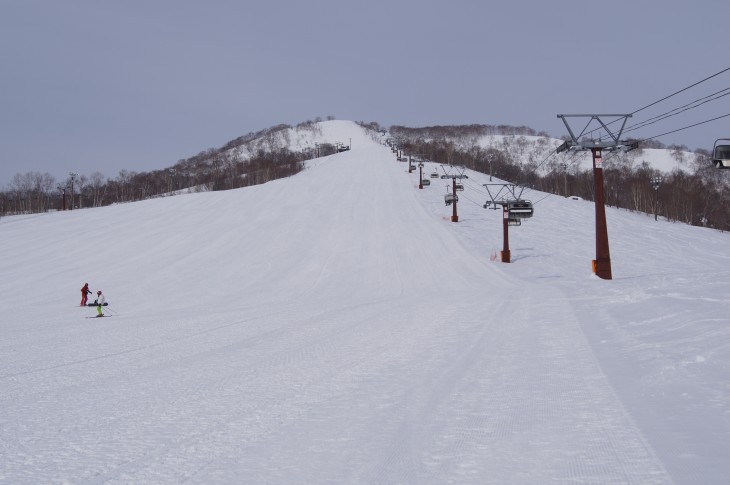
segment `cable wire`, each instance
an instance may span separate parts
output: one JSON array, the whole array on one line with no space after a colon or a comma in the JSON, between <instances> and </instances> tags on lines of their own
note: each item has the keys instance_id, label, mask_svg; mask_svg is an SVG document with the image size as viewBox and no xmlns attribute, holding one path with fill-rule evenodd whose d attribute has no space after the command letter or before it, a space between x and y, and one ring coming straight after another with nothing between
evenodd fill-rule
<instances>
[{"instance_id":1,"label":"cable wire","mask_svg":"<svg viewBox=\"0 0 730 485\"><path fill-rule=\"evenodd\" d=\"M548 193L548 194L537 201L532 203L534 207L535 204L536 205L549 197L556 195L557 194Z\"/></svg>"},{"instance_id":2,"label":"cable wire","mask_svg":"<svg viewBox=\"0 0 730 485\"><path fill-rule=\"evenodd\" d=\"M659 100L649 104L632 112L631 115L635 114L659 103L676 95L700 84L721 74L725 72L730 71L730 66L704 79L684 88L677 91Z\"/></svg>"},{"instance_id":3,"label":"cable wire","mask_svg":"<svg viewBox=\"0 0 730 485\"><path fill-rule=\"evenodd\" d=\"M462 195L460 199L463 198L471 202L480 207L483 207L483 204L476 202L470 198L466 196L462 193Z\"/></svg>"},{"instance_id":4,"label":"cable wire","mask_svg":"<svg viewBox=\"0 0 730 485\"><path fill-rule=\"evenodd\" d=\"M730 113L723 115L707 120L690 125L674 130L650 137L644 138L647 140L658 138L669 134L685 130L686 129L701 125L710 122L730 116Z\"/></svg>"},{"instance_id":5,"label":"cable wire","mask_svg":"<svg viewBox=\"0 0 730 485\"><path fill-rule=\"evenodd\" d=\"M730 70L730 66L701 80L679 90L656 101L640 108L630 113L629 116L632 116L644 110L681 93L720 75ZM592 130L584 134L589 135L603 128L601 127ZM605 124L607 126L619 121L618 119L612 121Z\"/></svg>"},{"instance_id":6,"label":"cable wire","mask_svg":"<svg viewBox=\"0 0 730 485\"><path fill-rule=\"evenodd\" d=\"M624 130L624 133L635 130L681 113L695 108L712 101L716 100L725 96L730 95L729 91L724 94L719 94L730 90L730 87L729 87L704 97L700 98L682 106L653 117L641 122L631 125ZM716 96L713 99L706 99L714 96Z\"/></svg>"}]
</instances>

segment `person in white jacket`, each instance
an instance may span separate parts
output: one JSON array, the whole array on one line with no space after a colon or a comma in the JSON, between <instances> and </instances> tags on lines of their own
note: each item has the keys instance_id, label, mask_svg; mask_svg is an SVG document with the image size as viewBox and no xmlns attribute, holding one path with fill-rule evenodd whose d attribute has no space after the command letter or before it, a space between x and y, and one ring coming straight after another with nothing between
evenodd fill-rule
<instances>
[{"instance_id":1,"label":"person in white jacket","mask_svg":"<svg viewBox=\"0 0 730 485\"><path fill-rule=\"evenodd\" d=\"M105 298L100 289L98 292L97 290L97 297L95 302L97 305L97 313L98 311L97 317L102 317L103 315L102 310L102 306L105 302Z\"/></svg>"}]
</instances>

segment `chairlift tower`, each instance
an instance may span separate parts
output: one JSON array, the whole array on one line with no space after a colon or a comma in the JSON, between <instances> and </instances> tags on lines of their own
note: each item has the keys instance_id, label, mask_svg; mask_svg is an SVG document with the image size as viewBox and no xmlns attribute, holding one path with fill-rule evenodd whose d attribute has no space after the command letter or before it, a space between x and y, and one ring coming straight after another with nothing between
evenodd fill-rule
<instances>
[{"instance_id":1,"label":"chairlift tower","mask_svg":"<svg viewBox=\"0 0 730 485\"><path fill-rule=\"evenodd\" d=\"M595 191L596 247L596 258L593 262L593 269L596 275L603 279L611 280L612 276L605 210L603 167L602 150L615 151L622 150L627 151L638 147L638 142L631 143L619 140L629 117L633 116L630 114L575 114L569 115L559 114L558 118L562 119L570 135L571 140L565 142L557 148L557 154L567 150L576 151L592 151ZM588 122L580 133L576 136L569 124L567 118L589 118ZM589 134L599 130L602 136L598 138L584 136L593 121L597 121L600 126L591 130ZM620 121L621 125L619 129L613 131L607 126ZM604 122L609 117L610 121Z\"/></svg>"},{"instance_id":2,"label":"chairlift tower","mask_svg":"<svg viewBox=\"0 0 730 485\"><path fill-rule=\"evenodd\" d=\"M458 222L457 205L458 198L456 195L456 177L452 177L452 194L454 194L453 208L452 212L451 221L454 222Z\"/></svg>"},{"instance_id":3,"label":"chairlift tower","mask_svg":"<svg viewBox=\"0 0 730 485\"><path fill-rule=\"evenodd\" d=\"M458 197L456 193L457 189L456 178L462 179L466 170L465 166L457 168L452 165L448 165L449 169L448 172L442 163L441 167L444 172L446 178L452 178L452 190L450 200L447 193L447 205L452 204L452 211L451 222L458 222L457 205ZM455 169L460 173L458 175L454 173L455 174L450 173Z\"/></svg>"},{"instance_id":4,"label":"chairlift tower","mask_svg":"<svg viewBox=\"0 0 730 485\"><path fill-rule=\"evenodd\" d=\"M73 210L74 206L74 182L77 177L78 177L78 173L70 172L69 175L70 179L71 197L70 210Z\"/></svg>"},{"instance_id":5,"label":"chairlift tower","mask_svg":"<svg viewBox=\"0 0 730 485\"><path fill-rule=\"evenodd\" d=\"M524 187L517 194L516 185L507 183L497 184L483 184L491 199L485 203L483 207L497 210L497 206L501 206L503 213L503 248L501 252L501 262L506 263L511 263L511 252L509 246L509 226L520 226L522 219L532 217L533 213L533 206L531 202L521 198ZM511 197L502 196L503 192ZM497 189L490 189L490 187L500 187Z\"/></svg>"}]
</instances>

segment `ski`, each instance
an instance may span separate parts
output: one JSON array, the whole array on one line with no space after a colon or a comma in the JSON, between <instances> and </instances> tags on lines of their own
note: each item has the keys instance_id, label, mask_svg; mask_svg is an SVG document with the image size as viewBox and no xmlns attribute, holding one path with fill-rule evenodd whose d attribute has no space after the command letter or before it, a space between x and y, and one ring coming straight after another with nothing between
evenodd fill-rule
<instances>
[{"instance_id":1,"label":"ski","mask_svg":"<svg viewBox=\"0 0 730 485\"><path fill-rule=\"evenodd\" d=\"M89 316L85 317L86 319L99 318L107 317L111 317L114 315L101 315L97 316Z\"/></svg>"}]
</instances>

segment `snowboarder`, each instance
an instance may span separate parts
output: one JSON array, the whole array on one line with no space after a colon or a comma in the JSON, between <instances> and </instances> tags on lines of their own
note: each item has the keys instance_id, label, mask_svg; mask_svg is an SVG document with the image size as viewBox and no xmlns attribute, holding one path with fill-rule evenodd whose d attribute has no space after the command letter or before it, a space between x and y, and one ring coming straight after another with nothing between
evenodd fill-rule
<instances>
[{"instance_id":1,"label":"snowboarder","mask_svg":"<svg viewBox=\"0 0 730 485\"><path fill-rule=\"evenodd\" d=\"M102 306L105 302L105 298L100 289L98 292L97 290L97 297L95 301L95 303L97 306L97 313L98 311L97 317L102 317L103 315L102 310Z\"/></svg>"},{"instance_id":2,"label":"snowboarder","mask_svg":"<svg viewBox=\"0 0 730 485\"><path fill-rule=\"evenodd\" d=\"M87 302L87 295L92 293L92 292L89 288L89 284L85 283L81 290L82 297L81 300L80 306L86 306Z\"/></svg>"}]
</instances>

